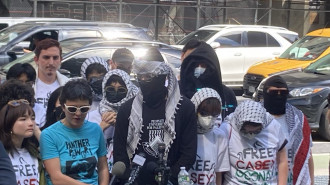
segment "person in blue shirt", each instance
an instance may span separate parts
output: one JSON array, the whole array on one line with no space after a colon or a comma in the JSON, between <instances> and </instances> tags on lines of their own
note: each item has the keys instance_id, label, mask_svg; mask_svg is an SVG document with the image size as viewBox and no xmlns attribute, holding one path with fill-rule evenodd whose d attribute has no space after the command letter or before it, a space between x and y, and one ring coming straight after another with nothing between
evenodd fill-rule
<instances>
[{"instance_id":1,"label":"person in blue shirt","mask_svg":"<svg viewBox=\"0 0 330 185\"><path fill-rule=\"evenodd\" d=\"M85 120L88 111L89 111L92 101L92 91L86 80L82 79L73 79L64 85L59 100L64 113L65 113L65 118L59 121L42 131L41 135L40 144L41 153L47 173L46 178L48 185L55 184L67 184L84 185L88 184L99 185L108 185L109 181L109 173L106 158L107 151L102 131L99 125Z\"/></svg>"}]
</instances>

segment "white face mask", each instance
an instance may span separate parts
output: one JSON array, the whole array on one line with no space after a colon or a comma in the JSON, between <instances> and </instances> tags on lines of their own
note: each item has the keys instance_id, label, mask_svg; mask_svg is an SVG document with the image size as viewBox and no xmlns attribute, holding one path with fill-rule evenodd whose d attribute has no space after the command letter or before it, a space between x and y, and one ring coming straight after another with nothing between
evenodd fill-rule
<instances>
[{"instance_id":1,"label":"white face mask","mask_svg":"<svg viewBox=\"0 0 330 185\"><path fill-rule=\"evenodd\" d=\"M205 72L206 68L199 66L195 68L194 72L194 76L197 78L199 78L199 76L203 74Z\"/></svg>"},{"instance_id":2,"label":"white face mask","mask_svg":"<svg viewBox=\"0 0 330 185\"><path fill-rule=\"evenodd\" d=\"M197 132L200 133L205 133L212 129L214 125L217 118L218 117L208 116L202 116L198 115L198 125Z\"/></svg>"},{"instance_id":3,"label":"white face mask","mask_svg":"<svg viewBox=\"0 0 330 185\"><path fill-rule=\"evenodd\" d=\"M251 139L256 138L254 137L258 134L252 133L248 133L244 134L246 133L241 133L242 136L246 138Z\"/></svg>"}]
</instances>

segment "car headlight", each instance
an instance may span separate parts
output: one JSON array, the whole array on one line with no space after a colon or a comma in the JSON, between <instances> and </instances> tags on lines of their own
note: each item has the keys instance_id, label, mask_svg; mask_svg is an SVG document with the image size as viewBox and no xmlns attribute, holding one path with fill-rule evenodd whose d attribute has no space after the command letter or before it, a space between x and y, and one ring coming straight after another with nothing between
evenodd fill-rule
<instances>
[{"instance_id":1,"label":"car headlight","mask_svg":"<svg viewBox=\"0 0 330 185\"><path fill-rule=\"evenodd\" d=\"M289 92L291 96L296 97L300 97L305 96L316 93L326 88L327 87L305 87L303 88L296 88L292 90Z\"/></svg>"}]
</instances>

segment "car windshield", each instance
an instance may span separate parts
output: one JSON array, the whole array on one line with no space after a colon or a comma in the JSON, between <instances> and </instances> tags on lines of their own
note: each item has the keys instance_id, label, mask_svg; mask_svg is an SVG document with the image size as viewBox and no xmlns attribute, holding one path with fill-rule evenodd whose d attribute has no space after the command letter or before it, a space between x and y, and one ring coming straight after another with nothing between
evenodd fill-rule
<instances>
[{"instance_id":1,"label":"car windshield","mask_svg":"<svg viewBox=\"0 0 330 185\"><path fill-rule=\"evenodd\" d=\"M309 36L305 36L300 40L296 42L285 51L279 58L287 59L300 60L306 61L311 60L313 60L320 56L330 45L330 39L329 37Z\"/></svg>"},{"instance_id":2,"label":"car windshield","mask_svg":"<svg viewBox=\"0 0 330 185\"><path fill-rule=\"evenodd\" d=\"M179 41L178 40L177 45L185 45L189 40L193 39L202 40L200 41L205 41L205 42L217 33L220 31L210 30L198 30L189 34L185 37Z\"/></svg>"},{"instance_id":3,"label":"car windshield","mask_svg":"<svg viewBox=\"0 0 330 185\"><path fill-rule=\"evenodd\" d=\"M22 24L18 24L20 25L14 25L5 29L0 32L0 47L1 47L8 44L7 43L13 40L14 39L23 32L27 30L29 28L35 25Z\"/></svg>"},{"instance_id":4,"label":"car windshield","mask_svg":"<svg viewBox=\"0 0 330 185\"><path fill-rule=\"evenodd\" d=\"M313 73L326 74L330 74L330 54L327 55L321 58L315 62L311 64L307 67L306 67L304 71L308 73Z\"/></svg>"},{"instance_id":5,"label":"car windshield","mask_svg":"<svg viewBox=\"0 0 330 185\"><path fill-rule=\"evenodd\" d=\"M34 66L35 64L33 61L35 54L34 52L30 52L19 58L1 67L0 71L6 72L10 69L9 68L17 63L29 63ZM77 48L79 48L87 44L86 41L75 41L75 42L72 40L65 40L61 42L60 43L60 44L62 48L62 56L72 51Z\"/></svg>"}]
</instances>

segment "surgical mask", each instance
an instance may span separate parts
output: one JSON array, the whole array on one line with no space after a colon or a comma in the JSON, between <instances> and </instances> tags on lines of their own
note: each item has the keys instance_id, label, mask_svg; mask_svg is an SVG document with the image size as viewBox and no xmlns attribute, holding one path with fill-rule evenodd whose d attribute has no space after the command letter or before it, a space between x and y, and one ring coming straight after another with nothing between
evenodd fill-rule
<instances>
[{"instance_id":1,"label":"surgical mask","mask_svg":"<svg viewBox=\"0 0 330 185\"><path fill-rule=\"evenodd\" d=\"M252 139L256 137L254 136L258 135L255 133L241 133L242 136L248 139Z\"/></svg>"},{"instance_id":2,"label":"surgical mask","mask_svg":"<svg viewBox=\"0 0 330 185\"><path fill-rule=\"evenodd\" d=\"M208 116L204 116L198 115L198 125L197 132L200 134L206 133L206 132L210 131L213 127L217 118L218 117Z\"/></svg>"},{"instance_id":3,"label":"surgical mask","mask_svg":"<svg viewBox=\"0 0 330 185\"><path fill-rule=\"evenodd\" d=\"M194 72L194 76L197 78L198 78L205 72L206 68L199 66L195 68Z\"/></svg>"}]
</instances>

